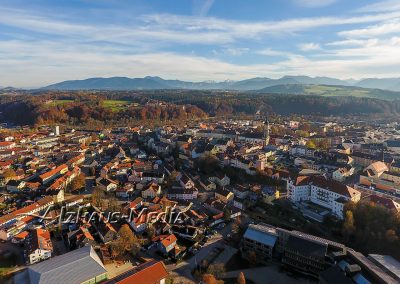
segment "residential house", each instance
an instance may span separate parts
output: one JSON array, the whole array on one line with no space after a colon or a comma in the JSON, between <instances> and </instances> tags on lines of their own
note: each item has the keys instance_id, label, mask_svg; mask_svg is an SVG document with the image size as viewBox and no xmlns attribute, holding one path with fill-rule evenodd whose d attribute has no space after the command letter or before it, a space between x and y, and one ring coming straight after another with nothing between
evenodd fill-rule
<instances>
[{"instance_id":1,"label":"residential house","mask_svg":"<svg viewBox=\"0 0 400 284\"><path fill-rule=\"evenodd\" d=\"M25 241L25 253L27 257L29 264L33 264L47 259L51 257L53 251L53 247L52 242L50 236L50 232L44 229L38 228L29 232L29 234Z\"/></svg>"}]
</instances>

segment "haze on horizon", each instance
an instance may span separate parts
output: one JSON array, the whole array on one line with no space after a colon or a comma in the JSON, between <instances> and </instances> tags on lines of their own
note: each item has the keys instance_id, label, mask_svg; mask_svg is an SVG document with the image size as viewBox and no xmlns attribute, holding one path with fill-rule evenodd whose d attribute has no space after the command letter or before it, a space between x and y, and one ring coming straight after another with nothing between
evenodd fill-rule
<instances>
[{"instance_id":1,"label":"haze on horizon","mask_svg":"<svg viewBox=\"0 0 400 284\"><path fill-rule=\"evenodd\" d=\"M276 78L287 75L327 76L343 79L377 77L400 77L400 0L372 0L351 1L339 0L291 0L251 1L251 5L243 1L221 0L176 0L168 1L68 0L57 1L45 0L30 1L14 0L3 0L0 9L0 86L27 87L40 87L60 81L96 77L126 76L130 77L159 76L165 79L177 79L191 81L216 80L239 80L254 77L265 77Z\"/></svg>"}]
</instances>

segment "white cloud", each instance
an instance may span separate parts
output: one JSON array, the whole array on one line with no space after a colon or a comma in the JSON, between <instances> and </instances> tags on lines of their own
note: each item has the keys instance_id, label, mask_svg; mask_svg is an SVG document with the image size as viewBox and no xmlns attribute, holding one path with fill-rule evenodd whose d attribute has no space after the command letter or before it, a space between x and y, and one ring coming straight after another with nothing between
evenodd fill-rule
<instances>
[{"instance_id":1,"label":"white cloud","mask_svg":"<svg viewBox=\"0 0 400 284\"><path fill-rule=\"evenodd\" d=\"M399 76L400 54L397 49L400 44L400 38L394 37L388 40L379 41L369 46L363 46L356 48L345 48L331 50L331 58L323 57L311 58L282 51L267 49L258 52L268 55L282 55L282 59L273 64L264 63L243 65L228 63L218 59L212 59L190 54L179 54L171 52L147 52L131 54L121 54L112 47L102 47L94 48L91 44L70 45L66 42L55 43L46 41L33 43L24 41L0 41L0 74L3 84L20 87L41 86L64 80L94 77L126 76L131 77L140 77L150 75L155 75L170 79L178 79L199 81L212 79L217 80L231 79L235 80L253 77L279 77L285 75L295 75L302 74L312 76L329 76L341 78L353 77L358 78L375 76L378 74L382 77L394 77ZM14 74L24 74L18 77Z\"/></svg>"},{"instance_id":2,"label":"white cloud","mask_svg":"<svg viewBox=\"0 0 400 284\"><path fill-rule=\"evenodd\" d=\"M295 3L300 6L312 8L328 6L333 4L334 3L338 1L336 0L294 0Z\"/></svg>"},{"instance_id":3,"label":"white cloud","mask_svg":"<svg viewBox=\"0 0 400 284\"><path fill-rule=\"evenodd\" d=\"M212 6L213 4L214 6L214 0L202 0L200 1L204 2L202 6L201 7L199 14L201 16L206 16L210 10Z\"/></svg>"},{"instance_id":4,"label":"white cloud","mask_svg":"<svg viewBox=\"0 0 400 284\"><path fill-rule=\"evenodd\" d=\"M249 52L251 50L248 48L239 48L229 47L231 48L227 48L224 50L224 54L225 53L232 56L240 56L244 54Z\"/></svg>"},{"instance_id":5,"label":"white cloud","mask_svg":"<svg viewBox=\"0 0 400 284\"><path fill-rule=\"evenodd\" d=\"M47 17L21 11L0 8L0 24L16 27L25 31L14 36L14 40L0 40L0 77L3 85L23 86L41 86L63 80L84 78L98 76L122 76L137 77L149 75L157 75L168 79L201 80L241 79L258 76L277 77L284 75L332 76L342 78L352 77L357 78L373 76L399 76L400 56L400 38L395 36L400 29L399 24L400 11L341 17L314 17L273 21L250 21L246 22L199 16L186 16L166 14L154 14L136 18L134 22L129 24L89 24L65 18L61 20L57 16ZM341 27L352 24L369 25L363 28L344 30L338 34L344 39L326 43L320 42L303 43L297 47L305 51L316 51L300 55L290 51L293 46L285 46L285 51L272 49L266 45L264 49L243 48L245 40L254 40L259 44L270 35L281 38L320 27L332 26ZM179 44L210 45L215 58L207 58L193 54L167 51L169 46L175 47ZM225 62L217 57L247 55L253 52L258 54L261 63L244 65ZM40 40L43 38L51 38L51 40Z\"/></svg>"},{"instance_id":6,"label":"white cloud","mask_svg":"<svg viewBox=\"0 0 400 284\"><path fill-rule=\"evenodd\" d=\"M321 48L319 44L311 42L312 43L304 43L299 45L300 50L305 51L311 51L320 50Z\"/></svg>"},{"instance_id":7,"label":"white cloud","mask_svg":"<svg viewBox=\"0 0 400 284\"><path fill-rule=\"evenodd\" d=\"M370 13L383 12L400 10L400 2L397 0L385 0L383 1L379 1L375 3L367 5L361 8L356 10L356 12L365 13Z\"/></svg>"},{"instance_id":8,"label":"white cloud","mask_svg":"<svg viewBox=\"0 0 400 284\"><path fill-rule=\"evenodd\" d=\"M400 20L399 21L398 19L387 22L380 23L376 25L365 27L367 28L356 29L344 31L337 33L341 36L351 38L362 38L377 37L381 37L390 34L400 34Z\"/></svg>"}]
</instances>

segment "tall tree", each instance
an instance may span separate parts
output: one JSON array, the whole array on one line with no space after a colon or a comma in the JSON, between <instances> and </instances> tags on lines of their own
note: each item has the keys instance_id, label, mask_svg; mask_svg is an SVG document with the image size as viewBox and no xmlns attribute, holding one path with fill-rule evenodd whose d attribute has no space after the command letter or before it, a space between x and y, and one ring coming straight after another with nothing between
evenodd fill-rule
<instances>
[{"instance_id":1,"label":"tall tree","mask_svg":"<svg viewBox=\"0 0 400 284\"><path fill-rule=\"evenodd\" d=\"M92 195L92 202L94 206L101 207L103 202L105 195L104 191L99 187L95 187L93 190Z\"/></svg>"},{"instance_id":2,"label":"tall tree","mask_svg":"<svg viewBox=\"0 0 400 284\"><path fill-rule=\"evenodd\" d=\"M240 272L240 273L237 279L237 284L246 284L246 280L243 272Z\"/></svg>"},{"instance_id":3,"label":"tall tree","mask_svg":"<svg viewBox=\"0 0 400 284\"><path fill-rule=\"evenodd\" d=\"M343 226L343 234L347 240L348 240L351 235L355 232L354 217L352 211L348 210L345 214L345 220Z\"/></svg>"},{"instance_id":4,"label":"tall tree","mask_svg":"<svg viewBox=\"0 0 400 284\"><path fill-rule=\"evenodd\" d=\"M78 191L84 188L86 182L85 177L86 176L82 173L78 175L78 176L74 178L70 184L69 189L72 191Z\"/></svg>"}]
</instances>

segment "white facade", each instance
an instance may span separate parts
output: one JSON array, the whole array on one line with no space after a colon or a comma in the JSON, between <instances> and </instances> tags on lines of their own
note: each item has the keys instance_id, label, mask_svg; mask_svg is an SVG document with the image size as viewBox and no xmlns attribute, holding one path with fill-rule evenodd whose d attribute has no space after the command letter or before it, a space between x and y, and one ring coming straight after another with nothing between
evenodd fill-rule
<instances>
[{"instance_id":1,"label":"white facade","mask_svg":"<svg viewBox=\"0 0 400 284\"><path fill-rule=\"evenodd\" d=\"M45 260L51 257L51 251L49 250L37 249L30 254L29 255L29 263L32 264L39 262L43 260Z\"/></svg>"},{"instance_id":2,"label":"white facade","mask_svg":"<svg viewBox=\"0 0 400 284\"><path fill-rule=\"evenodd\" d=\"M326 188L321 187L315 184L310 183L297 186L292 181L287 182L287 191L288 197L292 202L311 201L311 202L326 208L330 210L332 214L338 218L343 219L343 212L344 204L348 201L358 202L361 197L361 193L352 189L355 193L352 197L345 195L339 193Z\"/></svg>"}]
</instances>

